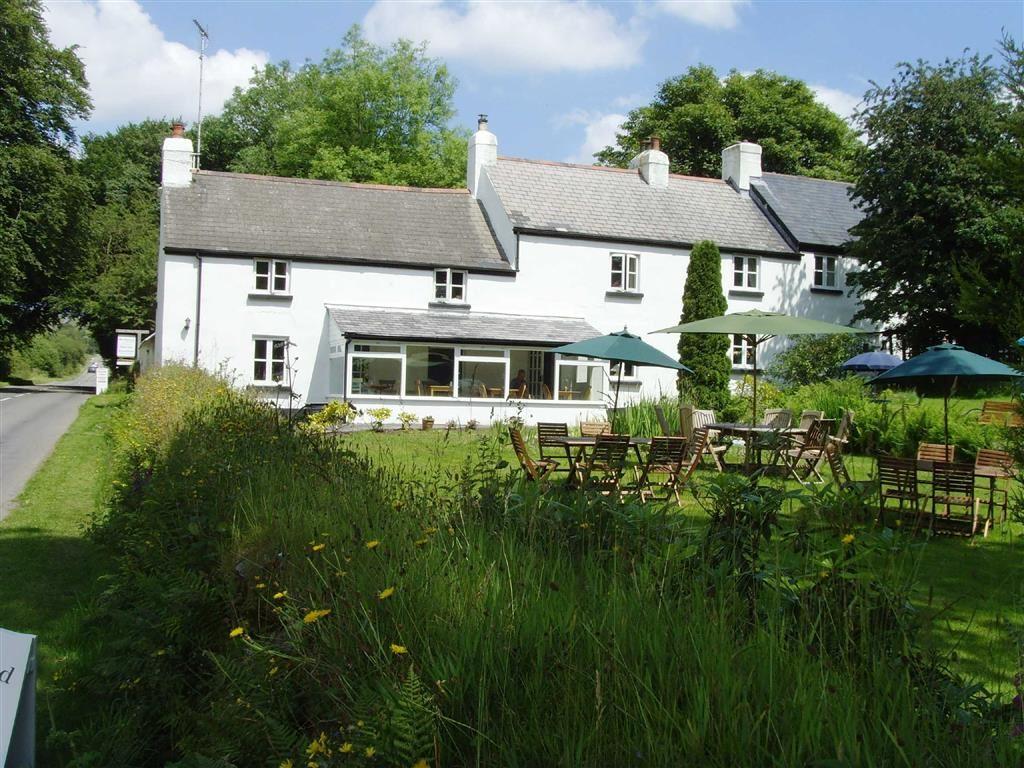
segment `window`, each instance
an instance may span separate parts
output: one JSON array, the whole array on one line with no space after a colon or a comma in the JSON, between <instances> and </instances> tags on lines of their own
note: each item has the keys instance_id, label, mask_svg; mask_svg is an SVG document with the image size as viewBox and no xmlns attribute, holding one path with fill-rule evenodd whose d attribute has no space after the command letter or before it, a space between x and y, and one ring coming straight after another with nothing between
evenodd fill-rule
<instances>
[{"instance_id":1,"label":"window","mask_svg":"<svg viewBox=\"0 0 1024 768\"><path fill-rule=\"evenodd\" d=\"M506 384L508 380L508 360L504 350L460 349L460 356L458 362L458 397L504 399L506 395Z\"/></svg>"},{"instance_id":2,"label":"window","mask_svg":"<svg viewBox=\"0 0 1024 768\"><path fill-rule=\"evenodd\" d=\"M441 301L448 301L465 302L466 296L467 272L449 269L435 269L434 274L434 283L435 287L434 298Z\"/></svg>"},{"instance_id":3,"label":"window","mask_svg":"<svg viewBox=\"0 0 1024 768\"><path fill-rule=\"evenodd\" d=\"M813 285L816 287L833 288L837 288L837 258L834 256L824 256L818 255L814 257L814 276Z\"/></svg>"},{"instance_id":4,"label":"window","mask_svg":"<svg viewBox=\"0 0 1024 768\"><path fill-rule=\"evenodd\" d=\"M734 367L751 367L753 360L753 349L748 336L740 334L733 334L731 352L732 362Z\"/></svg>"},{"instance_id":5,"label":"window","mask_svg":"<svg viewBox=\"0 0 1024 768\"><path fill-rule=\"evenodd\" d=\"M610 284L612 289L627 292L636 292L638 288L638 276L639 254L631 253L611 253L611 280Z\"/></svg>"},{"instance_id":6,"label":"window","mask_svg":"<svg viewBox=\"0 0 1024 768\"><path fill-rule=\"evenodd\" d=\"M635 378L636 374L636 366L632 363L614 363L610 368L609 373L610 377L614 378L618 377L620 365L622 366L621 376L624 378Z\"/></svg>"},{"instance_id":7,"label":"window","mask_svg":"<svg viewBox=\"0 0 1024 768\"><path fill-rule=\"evenodd\" d=\"M557 384L556 399L560 401L603 401L605 397L605 383L607 379L607 365L599 361L571 356L564 356L557 362Z\"/></svg>"},{"instance_id":8,"label":"window","mask_svg":"<svg viewBox=\"0 0 1024 768\"><path fill-rule=\"evenodd\" d=\"M453 347L407 344L406 349L406 374L405 395L410 396L452 396L453 388L455 351Z\"/></svg>"},{"instance_id":9,"label":"window","mask_svg":"<svg viewBox=\"0 0 1024 768\"><path fill-rule=\"evenodd\" d=\"M254 356L253 379L256 383L281 382L284 378L286 357L287 339L283 338L254 338Z\"/></svg>"},{"instance_id":10,"label":"window","mask_svg":"<svg viewBox=\"0 0 1024 768\"><path fill-rule=\"evenodd\" d=\"M758 276L759 258L755 256L735 256L733 259L733 288L757 289L759 283Z\"/></svg>"},{"instance_id":11,"label":"window","mask_svg":"<svg viewBox=\"0 0 1024 768\"><path fill-rule=\"evenodd\" d=\"M257 259L254 261L255 283L255 291L272 294L287 294L289 289L289 263L283 260Z\"/></svg>"},{"instance_id":12,"label":"window","mask_svg":"<svg viewBox=\"0 0 1024 768\"><path fill-rule=\"evenodd\" d=\"M384 344L368 342L353 344L350 358L349 387L351 395L373 395L385 397L398 397L402 390L404 357L401 344Z\"/></svg>"}]
</instances>

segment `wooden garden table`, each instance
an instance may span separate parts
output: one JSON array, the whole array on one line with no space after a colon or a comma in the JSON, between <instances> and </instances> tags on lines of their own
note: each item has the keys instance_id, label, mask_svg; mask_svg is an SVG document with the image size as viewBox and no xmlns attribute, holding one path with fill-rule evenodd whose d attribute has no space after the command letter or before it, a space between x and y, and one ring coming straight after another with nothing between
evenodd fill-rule
<instances>
[{"instance_id":1,"label":"wooden garden table","mask_svg":"<svg viewBox=\"0 0 1024 768\"><path fill-rule=\"evenodd\" d=\"M707 425L708 429L724 435L742 438L744 442L744 470L750 472L753 465L755 439L763 436L776 434L785 435L806 435L807 429L796 427L789 427L780 429L771 425L729 422L714 422Z\"/></svg>"},{"instance_id":2,"label":"wooden garden table","mask_svg":"<svg viewBox=\"0 0 1024 768\"><path fill-rule=\"evenodd\" d=\"M568 436L559 438L557 442L564 445L569 462L569 476L574 477L579 464L585 457L587 448L592 447L596 444L597 437L582 437ZM651 443L651 438L645 437L630 437L630 446L633 448L639 462L643 461L640 451L641 446L648 447ZM553 437L552 442L556 441Z\"/></svg>"}]
</instances>

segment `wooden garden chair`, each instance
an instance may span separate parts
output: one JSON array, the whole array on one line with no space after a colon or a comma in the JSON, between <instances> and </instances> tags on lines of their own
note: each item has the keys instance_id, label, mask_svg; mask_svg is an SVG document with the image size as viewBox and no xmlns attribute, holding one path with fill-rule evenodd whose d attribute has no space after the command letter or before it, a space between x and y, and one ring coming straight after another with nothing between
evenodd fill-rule
<instances>
[{"instance_id":1,"label":"wooden garden chair","mask_svg":"<svg viewBox=\"0 0 1024 768\"><path fill-rule=\"evenodd\" d=\"M979 449L974 465L976 478L988 480L988 498L989 516L993 517L995 506L1001 508L1000 522L1005 523L1008 513L1009 482L1013 475L1013 471L1015 467L1012 455L1005 451L992 449ZM1001 502L995 501L1001 497Z\"/></svg>"},{"instance_id":2,"label":"wooden garden chair","mask_svg":"<svg viewBox=\"0 0 1024 768\"><path fill-rule=\"evenodd\" d=\"M917 452L917 460L925 465L923 468L927 468L933 463L937 462L948 463L955 462L956 452L956 446L930 443L920 443Z\"/></svg>"},{"instance_id":3,"label":"wooden garden chair","mask_svg":"<svg viewBox=\"0 0 1024 768\"><path fill-rule=\"evenodd\" d=\"M854 417L854 412L848 410L844 410L835 433L829 437L829 442L837 445L841 451L848 444Z\"/></svg>"},{"instance_id":4,"label":"wooden garden chair","mask_svg":"<svg viewBox=\"0 0 1024 768\"><path fill-rule=\"evenodd\" d=\"M554 471L569 471L571 464L571 457L569 449L562 440L569 436L568 427L566 423L553 423L537 422L537 434L540 459L548 461L559 461L564 458L566 462L565 467L557 466Z\"/></svg>"},{"instance_id":5,"label":"wooden garden chair","mask_svg":"<svg viewBox=\"0 0 1024 768\"><path fill-rule=\"evenodd\" d=\"M661 405L655 405L654 410L658 423L663 435L667 437L675 436L671 429L664 412L664 410Z\"/></svg>"},{"instance_id":6,"label":"wooden garden chair","mask_svg":"<svg viewBox=\"0 0 1024 768\"><path fill-rule=\"evenodd\" d=\"M824 418L824 411L816 410L805 410L801 412L800 420L798 424L798 428L804 431L809 430L814 421Z\"/></svg>"},{"instance_id":7,"label":"wooden garden chair","mask_svg":"<svg viewBox=\"0 0 1024 768\"><path fill-rule=\"evenodd\" d=\"M642 501L652 498L666 501L672 494L681 507L682 501L678 486L680 474L687 456L687 442L685 438L673 436L656 437L652 439L645 461L642 466L634 467L636 482L629 490L636 493ZM655 489L664 490L664 496L659 499Z\"/></svg>"},{"instance_id":8,"label":"wooden garden chair","mask_svg":"<svg viewBox=\"0 0 1024 768\"><path fill-rule=\"evenodd\" d=\"M1001 401L984 401L978 423L987 424L994 424L1009 427L1019 427L1024 426L1024 416L1018 403Z\"/></svg>"},{"instance_id":9,"label":"wooden garden chair","mask_svg":"<svg viewBox=\"0 0 1024 768\"><path fill-rule=\"evenodd\" d=\"M979 525L979 508L981 500L976 494L974 468L971 464L939 461L934 464L932 470L932 489L931 498L932 528L938 532L963 533L969 536L975 535ZM983 536L987 536L992 520L986 515L983 526ZM966 512L959 514L952 514L952 507L964 508ZM941 506L945 508L944 514L939 515L937 510Z\"/></svg>"},{"instance_id":10,"label":"wooden garden chair","mask_svg":"<svg viewBox=\"0 0 1024 768\"><path fill-rule=\"evenodd\" d=\"M627 454L630 446L630 437L626 435L601 434L596 436L596 441L580 470L579 483L580 487L596 490L604 494L619 493L622 489L621 481L625 471Z\"/></svg>"},{"instance_id":11,"label":"wooden garden chair","mask_svg":"<svg viewBox=\"0 0 1024 768\"><path fill-rule=\"evenodd\" d=\"M834 481L841 490L848 491L853 490L863 494L876 483L869 481L853 480L844 462L839 443L829 440L826 444L824 452L826 460L832 473Z\"/></svg>"},{"instance_id":12,"label":"wooden garden chair","mask_svg":"<svg viewBox=\"0 0 1024 768\"><path fill-rule=\"evenodd\" d=\"M513 427L509 427L509 434L514 451L525 476L528 480L536 482L546 482L551 474L559 464L551 459L545 459L535 460L529 455L524 438L519 430Z\"/></svg>"},{"instance_id":13,"label":"wooden garden chair","mask_svg":"<svg viewBox=\"0 0 1024 768\"><path fill-rule=\"evenodd\" d=\"M597 437L603 435L607 435L611 433L611 424L608 422L580 422L580 434L584 437Z\"/></svg>"},{"instance_id":14,"label":"wooden garden chair","mask_svg":"<svg viewBox=\"0 0 1024 768\"><path fill-rule=\"evenodd\" d=\"M792 412L788 409L766 409L762 421L762 425L781 430L790 427L792 422Z\"/></svg>"},{"instance_id":15,"label":"wooden garden chair","mask_svg":"<svg viewBox=\"0 0 1024 768\"><path fill-rule=\"evenodd\" d=\"M835 422L829 419L816 419L811 425L802 441L798 442L790 437L787 448L784 443L777 453L777 457L782 459L790 474L803 485L813 473L819 483L825 481L819 470L820 463L824 460L826 447L831 428ZM801 463L804 467L802 478L800 471Z\"/></svg>"},{"instance_id":16,"label":"wooden garden chair","mask_svg":"<svg viewBox=\"0 0 1024 768\"><path fill-rule=\"evenodd\" d=\"M926 496L918 491L917 464L916 460L884 456L877 458L879 493L879 522L884 525L888 501L897 501L899 505L900 518L906 517L903 505L909 505L912 511L915 530L921 524L921 500Z\"/></svg>"},{"instance_id":17,"label":"wooden garden chair","mask_svg":"<svg viewBox=\"0 0 1024 768\"><path fill-rule=\"evenodd\" d=\"M724 456L731 447L731 443L716 444L719 434L716 430L708 430L708 438L704 443L705 447L702 452L701 457L710 455L718 472L724 472L725 468ZM715 423L717 419L714 411L706 409L694 409L692 413L691 421L693 432L703 428L707 428L709 424Z\"/></svg>"}]
</instances>

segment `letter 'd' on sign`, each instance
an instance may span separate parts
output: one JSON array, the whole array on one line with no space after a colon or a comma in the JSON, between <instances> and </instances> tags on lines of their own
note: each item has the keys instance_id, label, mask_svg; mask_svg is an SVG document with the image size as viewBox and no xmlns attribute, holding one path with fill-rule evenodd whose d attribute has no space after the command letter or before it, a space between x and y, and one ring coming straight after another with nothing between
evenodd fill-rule
<instances>
[{"instance_id":1,"label":"letter 'd' on sign","mask_svg":"<svg viewBox=\"0 0 1024 768\"><path fill-rule=\"evenodd\" d=\"M36 677L35 636L13 632L0 628L0 768L34 768L35 724L35 691Z\"/></svg>"}]
</instances>

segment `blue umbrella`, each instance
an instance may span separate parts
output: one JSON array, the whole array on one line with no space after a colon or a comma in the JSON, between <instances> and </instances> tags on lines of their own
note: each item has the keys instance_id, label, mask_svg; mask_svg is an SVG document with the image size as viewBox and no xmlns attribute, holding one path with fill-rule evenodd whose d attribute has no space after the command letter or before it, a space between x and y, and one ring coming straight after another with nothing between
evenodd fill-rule
<instances>
[{"instance_id":1,"label":"blue umbrella","mask_svg":"<svg viewBox=\"0 0 1024 768\"><path fill-rule=\"evenodd\" d=\"M899 365L903 362L899 357L885 352L877 351L871 351L856 355L840 365L840 369L848 371L871 372L881 372L889 370Z\"/></svg>"}]
</instances>

